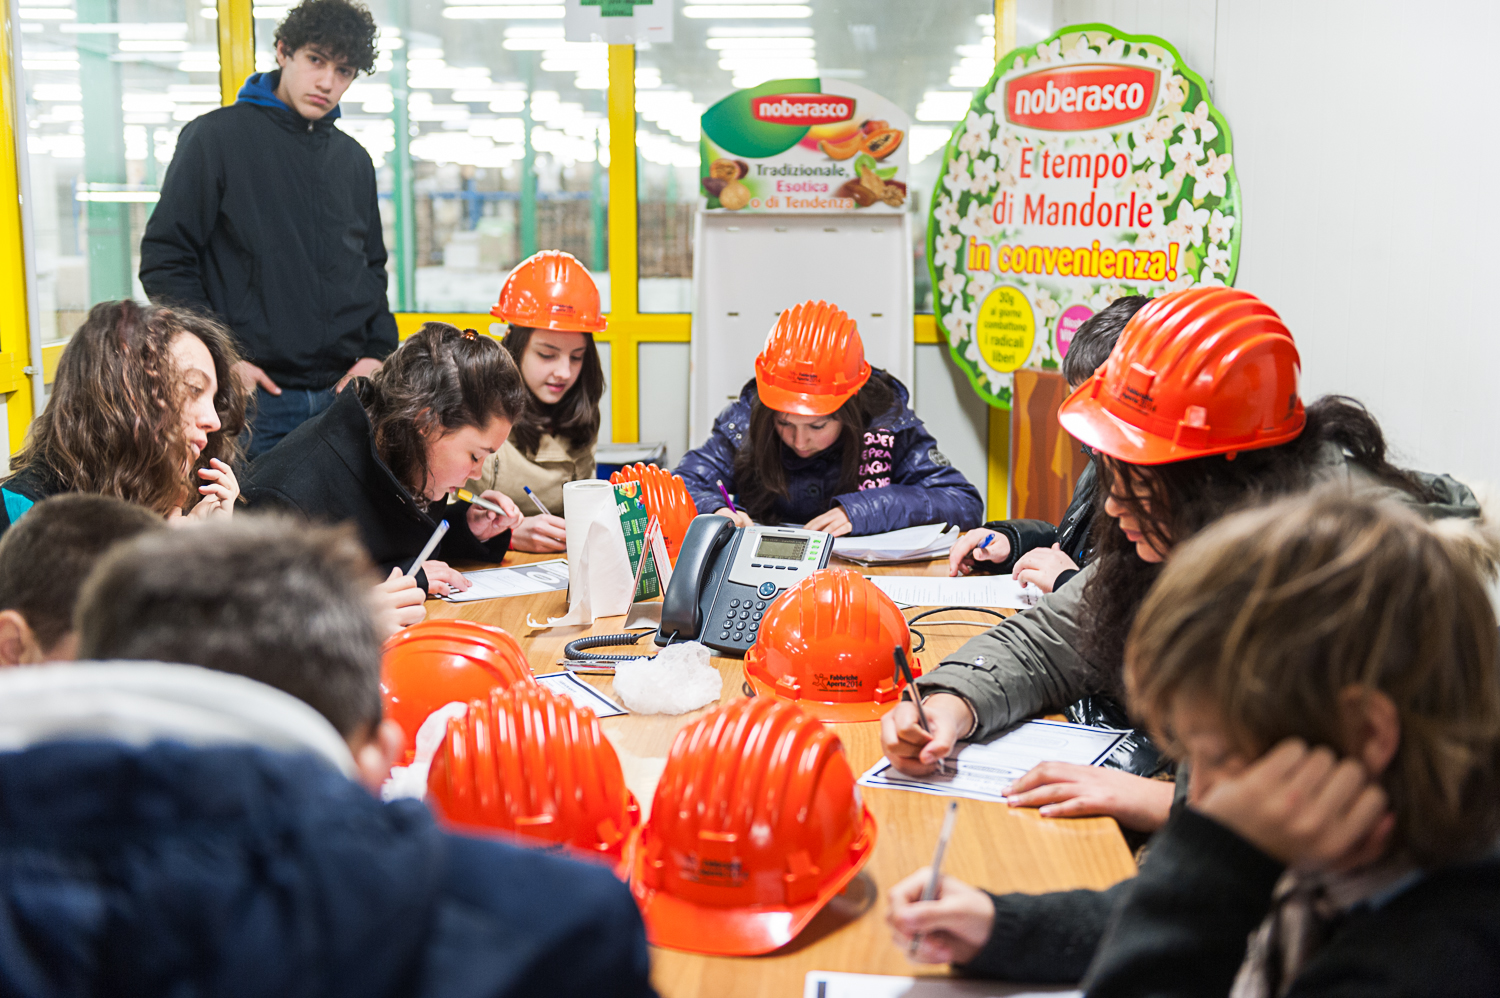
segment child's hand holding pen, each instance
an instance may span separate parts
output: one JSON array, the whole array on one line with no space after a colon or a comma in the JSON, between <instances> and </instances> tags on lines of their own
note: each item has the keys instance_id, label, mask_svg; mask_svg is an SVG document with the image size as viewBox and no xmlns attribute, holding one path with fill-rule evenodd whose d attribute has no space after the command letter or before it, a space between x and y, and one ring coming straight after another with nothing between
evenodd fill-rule
<instances>
[{"instance_id":1,"label":"child's hand holding pen","mask_svg":"<svg viewBox=\"0 0 1500 998\"><path fill-rule=\"evenodd\" d=\"M977 562L1003 563L1011 556L1011 543L1003 532L984 527L979 527L960 536L949 552L949 576L969 575Z\"/></svg>"}]
</instances>

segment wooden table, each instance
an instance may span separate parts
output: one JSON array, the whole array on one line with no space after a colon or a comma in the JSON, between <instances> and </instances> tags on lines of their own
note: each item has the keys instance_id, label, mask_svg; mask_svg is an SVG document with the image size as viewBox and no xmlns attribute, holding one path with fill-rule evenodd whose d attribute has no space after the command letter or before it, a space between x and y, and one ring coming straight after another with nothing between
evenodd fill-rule
<instances>
[{"instance_id":1,"label":"wooden table","mask_svg":"<svg viewBox=\"0 0 1500 998\"><path fill-rule=\"evenodd\" d=\"M860 878L822 912L796 940L769 956L746 958L713 957L652 948L654 984L665 998L696 996L800 996L807 971L826 970L910 976L943 972L938 968L912 965L892 942L885 921L884 891L915 869L930 863L946 802L944 798L899 790L860 788L879 825L878 843ZM944 871L993 891L1041 892L1082 887L1103 888L1135 874L1135 864L1113 819L1043 819L1033 809L1013 810L1002 804L964 799ZM455 604L429 600L428 617L466 619L503 627L525 646L535 673L557 672L564 644L583 635L621 632L623 617L602 618L592 627L530 628L527 614L540 621L566 612L565 593ZM601 721L630 773L653 769L633 762L665 759L677 730L711 710L712 706L680 716L618 716ZM835 725L856 776L881 758L877 722ZM924 628L929 642L919 658L927 669L979 631L975 626ZM718 656L713 660L724 676L724 698L742 697L742 661ZM927 564L863 570L867 574L946 574L945 560ZM630 786L648 810L655 784L640 785L639 777ZM512 565L554 557L511 553L503 564ZM612 698L611 677L584 677ZM655 653L649 638L639 644L644 654Z\"/></svg>"}]
</instances>

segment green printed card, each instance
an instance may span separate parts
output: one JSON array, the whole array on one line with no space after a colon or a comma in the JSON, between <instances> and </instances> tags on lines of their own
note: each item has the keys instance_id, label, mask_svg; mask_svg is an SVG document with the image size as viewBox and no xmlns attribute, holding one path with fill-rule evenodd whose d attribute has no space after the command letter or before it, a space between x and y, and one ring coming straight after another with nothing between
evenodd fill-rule
<instances>
[{"instance_id":1,"label":"green printed card","mask_svg":"<svg viewBox=\"0 0 1500 998\"><path fill-rule=\"evenodd\" d=\"M614 485L615 497L632 573L638 571L641 557L649 558L648 563L641 575L640 583L632 597L633 601L649 600L662 594L653 556L645 548L645 536L650 518L642 498L642 488L640 483L631 481Z\"/></svg>"}]
</instances>

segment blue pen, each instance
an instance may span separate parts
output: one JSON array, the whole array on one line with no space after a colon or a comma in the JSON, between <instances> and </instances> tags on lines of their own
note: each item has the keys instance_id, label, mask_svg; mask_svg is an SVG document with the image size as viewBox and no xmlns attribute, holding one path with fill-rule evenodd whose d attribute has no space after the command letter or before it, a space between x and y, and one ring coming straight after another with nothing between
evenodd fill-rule
<instances>
[{"instance_id":1,"label":"blue pen","mask_svg":"<svg viewBox=\"0 0 1500 998\"><path fill-rule=\"evenodd\" d=\"M980 550L986 549L992 542L995 538L995 534L991 532L979 546Z\"/></svg>"},{"instance_id":2,"label":"blue pen","mask_svg":"<svg viewBox=\"0 0 1500 998\"><path fill-rule=\"evenodd\" d=\"M523 487L524 491L541 512L544 515L551 516L550 512L547 508L537 497L529 487Z\"/></svg>"}]
</instances>

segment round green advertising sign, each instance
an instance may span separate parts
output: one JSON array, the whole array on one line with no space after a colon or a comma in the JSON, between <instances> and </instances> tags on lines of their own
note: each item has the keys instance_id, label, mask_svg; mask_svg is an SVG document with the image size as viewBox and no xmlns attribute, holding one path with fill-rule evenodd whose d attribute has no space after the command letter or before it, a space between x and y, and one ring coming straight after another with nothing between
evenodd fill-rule
<instances>
[{"instance_id":1,"label":"round green advertising sign","mask_svg":"<svg viewBox=\"0 0 1500 998\"><path fill-rule=\"evenodd\" d=\"M1126 35L1102 24L1064 28L1036 46L1016 49L1004 57L948 143L932 202L926 242L936 317L955 359L981 397L994 406L1011 407L1011 372L1022 366L1055 367L1061 362L1079 325L1115 299L1130 294L1157 295L1194 286L1232 284L1238 263L1240 203L1228 125L1210 101L1207 86L1160 37Z\"/></svg>"}]
</instances>

